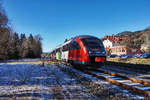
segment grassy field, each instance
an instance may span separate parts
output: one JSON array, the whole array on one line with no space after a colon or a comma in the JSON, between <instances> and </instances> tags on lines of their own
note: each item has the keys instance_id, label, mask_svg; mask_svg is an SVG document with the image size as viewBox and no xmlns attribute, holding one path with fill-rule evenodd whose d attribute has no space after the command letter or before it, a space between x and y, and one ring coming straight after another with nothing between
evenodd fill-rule
<instances>
[{"instance_id":1,"label":"grassy field","mask_svg":"<svg viewBox=\"0 0 150 100\"><path fill-rule=\"evenodd\" d=\"M150 65L150 57L149 59L139 58L107 58L107 61L119 62L124 63L137 64L139 64Z\"/></svg>"}]
</instances>

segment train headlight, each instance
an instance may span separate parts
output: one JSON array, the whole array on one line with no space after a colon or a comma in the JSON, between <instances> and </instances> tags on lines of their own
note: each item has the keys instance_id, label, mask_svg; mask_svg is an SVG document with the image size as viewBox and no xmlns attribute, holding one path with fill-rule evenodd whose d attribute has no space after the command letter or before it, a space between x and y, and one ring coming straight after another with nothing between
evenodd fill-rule
<instances>
[{"instance_id":1,"label":"train headlight","mask_svg":"<svg viewBox=\"0 0 150 100\"><path fill-rule=\"evenodd\" d=\"M107 53L105 52L105 51L101 53L103 54Z\"/></svg>"},{"instance_id":2,"label":"train headlight","mask_svg":"<svg viewBox=\"0 0 150 100\"><path fill-rule=\"evenodd\" d=\"M93 52L90 51L87 53L91 54Z\"/></svg>"}]
</instances>

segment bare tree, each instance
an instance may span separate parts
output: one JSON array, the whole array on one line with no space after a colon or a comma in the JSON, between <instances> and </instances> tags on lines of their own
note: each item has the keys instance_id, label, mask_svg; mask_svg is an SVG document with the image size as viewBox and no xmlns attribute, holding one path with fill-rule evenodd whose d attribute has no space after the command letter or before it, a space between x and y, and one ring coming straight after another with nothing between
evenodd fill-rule
<instances>
[{"instance_id":1,"label":"bare tree","mask_svg":"<svg viewBox=\"0 0 150 100\"><path fill-rule=\"evenodd\" d=\"M8 19L1 5L1 2L0 5L0 28L6 28L8 23Z\"/></svg>"},{"instance_id":2,"label":"bare tree","mask_svg":"<svg viewBox=\"0 0 150 100\"><path fill-rule=\"evenodd\" d=\"M17 33L15 33L12 35L11 46L11 50L10 48L11 54L11 58L17 59L16 58L18 59L19 57L20 48L20 44L19 41L20 43L19 37Z\"/></svg>"},{"instance_id":3,"label":"bare tree","mask_svg":"<svg viewBox=\"0 0 150 100\"><path fill-rule=\"evenodd\" d=\"M41 41L42 39L40 35L38 35L34 37L33 37L31 33L30 35L27 39L25 35L26 34L21 34L20 39L18 33L13 33L11 28L8 25L8 19L1 5L1 1L0 3L0 60L5 59L10 59L14 58L12 59L21 58L27 58L25 57L31 58L40 57L40 56L42 52L42 46Z\"/></svg>"},{"instance_id":4,"label":"bare tree","mask_svg":"<svg viewBox=\"0 0 150 100\"><path fill-rule=\"evenodd\" d=\"M9 51L10 41L9 41L11 36L11 32L9 27L7 26L8 22L8 19L1 5L1 1L0 4L0 59L8 59L9 57L8 58L9 54Z\"/></svg>"}]
</instances>

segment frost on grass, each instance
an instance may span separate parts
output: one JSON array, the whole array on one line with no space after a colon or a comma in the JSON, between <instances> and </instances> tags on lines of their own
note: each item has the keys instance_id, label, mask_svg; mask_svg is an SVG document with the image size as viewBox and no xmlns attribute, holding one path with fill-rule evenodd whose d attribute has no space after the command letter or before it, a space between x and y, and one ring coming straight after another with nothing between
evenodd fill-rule
<instances>
[{"instance_id":1,"label":"frost on grass","mask_svg":"<svg viewBox=\"0 0 150 100\"><path fill-rule=\"evenodd\" d=\"M10 63L12 64L1 64L0 67L0 99L11 99L9 98L18 99L54 99L59 100L66 99L96 99L96 97L89 94L85 88L76 82L76 79L71 78L70 76L61 71L58 67L51 65L47 65L44 67L39 66L41 65L35 64L14 64Z\"/></svg>"}]
</instances>

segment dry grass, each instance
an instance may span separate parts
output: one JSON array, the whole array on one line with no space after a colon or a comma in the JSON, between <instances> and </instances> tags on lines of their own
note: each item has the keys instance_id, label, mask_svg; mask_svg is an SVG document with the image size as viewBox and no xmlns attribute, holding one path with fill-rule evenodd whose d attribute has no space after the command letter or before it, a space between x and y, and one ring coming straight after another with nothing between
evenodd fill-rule
<instances>
[{"instance_id":1,"label":"dry grass","mask_svg":"<svg viewBox=\"0 0 150 100\"><path fill-rule=\"evenodd\" d=\"M119 62L126 63L135 64L139 64L150 65L150 57L149 59L141 58L107 58L107 61Z\"/></svg>"}]
</instances>

